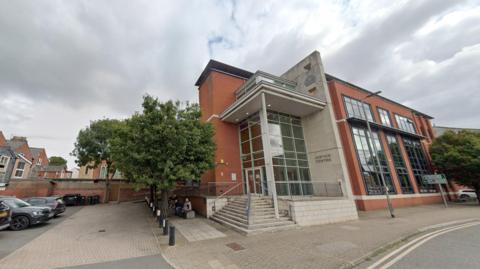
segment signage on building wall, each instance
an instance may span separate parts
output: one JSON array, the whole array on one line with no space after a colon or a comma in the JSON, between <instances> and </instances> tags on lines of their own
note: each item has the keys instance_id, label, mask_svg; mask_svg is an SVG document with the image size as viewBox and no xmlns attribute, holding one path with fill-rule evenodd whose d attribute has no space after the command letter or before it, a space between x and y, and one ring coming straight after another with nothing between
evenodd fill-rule
<instances>
[{"instance_id":1,"label":"signage on building wall","mask_svg":"<svg viewBox=\"0 0 480 269\"><path fill-rule=\"evenodd\" d=\"M318 163L330 162L331 160L331 154L322 154L324 155L319 155L315 156L315 162Z\"/></svg>"},{"instance_id":2,"label":"signage on building wall","mask_svg":"<svg viewBox=\"0 0 480 269\"><path fill-rule=\"evenodd\" d=\"M447 184L447 180L445 175L443 174L433 174L429 175L422 175L422 178L425 184Z\"/></svg>"},{"instance_id":3,"label":"signage on building wall","mask_svg":"<svg viewBox=\"0 0 480 269\"><path fill-rule=\"evenodd\" d=\"M237 179L236 173L232 173L231 175L231 179L232 181L236 181Z\"/></svg>"}]
</instances>

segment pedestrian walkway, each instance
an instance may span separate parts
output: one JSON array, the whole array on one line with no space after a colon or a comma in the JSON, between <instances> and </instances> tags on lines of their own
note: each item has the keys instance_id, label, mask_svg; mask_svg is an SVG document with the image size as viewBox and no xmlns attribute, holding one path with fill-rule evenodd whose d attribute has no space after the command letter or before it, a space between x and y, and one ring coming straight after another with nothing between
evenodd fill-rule
<instances>
[{"instance_id":1,"label":"pedestrian walkway","mask_svg":"<svg viewBox=\"0 0 480 269\"><path fill-rule=\"evenodd\" d=\"M198 218L194 219L189 219L173 218L170 223L175 226L178 231L190 242L213 239L217 238L226 237L226 235L204 221Z\"/></svg>"},{"instance_id":2,"label":"pedestrian walkway","mask_svg":"<svg viewBox=\"0 0 480 269\"><path fill-rule=\"evenodd\" d=\"M178 268L186 269L193 268L217 269L226 268L260 268L264 269L295 268L349 268L361 259L374 254L379 247L412 235L421 232L422 227L464 219L480 218L480 207L476 205L452 205L446 210L441 204L397 209L395 219L390 218L388 212L382 211L361 212L359 221L351 221L339 224L313 226L246 237L223 226L207 219L196 218L222 232L226 236L209 240L191 241L177 232L177 245L169 248L165 236L158 236L164 255L171 264Z\"/></svg>"},{"instance_id":3,"label":"pedestrian walkway","mask_svg":"<svg viewBox=\"0 0 480 269\"><path fill-rule=\"evenodd\" d=\"M0 269L46 269L113 261L123 259L155 255L159 254L157 241L152 235L151 224L146 219L148 214L143 203L123 203L116 204L89 206L83 208L65 220L42 234L4 258L0 260Z\"/></svg>"}]
</instances>

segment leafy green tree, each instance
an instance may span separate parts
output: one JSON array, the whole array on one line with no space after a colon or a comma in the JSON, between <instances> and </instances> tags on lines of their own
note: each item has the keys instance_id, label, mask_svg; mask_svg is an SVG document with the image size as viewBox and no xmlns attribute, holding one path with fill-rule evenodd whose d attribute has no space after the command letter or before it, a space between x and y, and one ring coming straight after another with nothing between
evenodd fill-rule
<instances>
[{"instance_id":1,"label":"leafy green tree","mask_svg":"<svg viewBox=\"0 0 480 269\"><path fill-rule=\"evenodd\" d=\"M179 103L170 101L162 103L158 99L147 95L143 101L143 112L134 114L131 118L127 119L116 137L112 142L112 151L116 164L121 171L127 171L134 183L142 185L153 186L161 190L161 213L163 217L167 217L169 192L176 187L178 180L199 180L204 171L213 167L215 146L213 140L213 127L208 123L201 122L199 106L195 104L182 107Z\"/></svg>"},{"instance_id":2,"label":"leafy green tree","mask_svg":"<svg viewBox=\"0 0 480 269\"><path fill-rule=\"evenodd\" d=\"M434 140L430 148L430 152L433 164L437 170L446 175L448 179L450 179L460 184L473 188L477 194L477 198L480 203L480 133L476 133L469 131L461 131L457 133L452 131L448 131Z\"/></svg>"},{"instance_id":3,"label":"leafy green tree","mask_svg":"<svg viewBox=\"0 0 480 269\"><path fill-rule=\"evenodd\" d=\"M49 159L49 165L58 166L62 166L67 164L67 160L62 157L58 156L51 156Z\"/></svg>"},{"instance_id":4,"label":"leafy green tree","mask_svg":"<svg viewBox=\"0 0 480 269\"><path fill-rule=\"evenodd\" d=\"M92 121L87 128L80 130L74 145L74 149L71 154L77 158L76 163L80 166L86 166L89 168L96 168L104 161L107 169L107 174L105 182L105 193L104 202L108 202L110 191L110 181L115 172L115 168L111 153L111 144L110 142L122 124L120 121L113 119L101 119L103 120Z\"/></svg>"}]
</instances>

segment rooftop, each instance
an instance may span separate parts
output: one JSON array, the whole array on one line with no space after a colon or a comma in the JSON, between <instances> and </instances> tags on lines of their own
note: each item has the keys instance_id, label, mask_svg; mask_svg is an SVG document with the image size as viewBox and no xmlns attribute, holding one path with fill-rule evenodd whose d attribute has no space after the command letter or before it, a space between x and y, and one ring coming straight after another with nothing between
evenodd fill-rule
<instances>
[{"instance_id":1,"label":"rooftop","mask_svg":"<svg viewBox=\"0 0 480 269\"><path fill-rule=\"evenodd\" d=\"M233 66L214 60L210 60L195 83L195 86L200 86L203 82L208 76L211 71L216 71L222 73L224 73L241 78L246 80L250 78L253 74L253 73Z\"/></svg>"},{"instance_id":2,"label":"rooftop","mask_svg":"<svg viewBox=\"0 0 480 269\"><path fill-rule=\"evenodd\" d=\"M208 76L211 71L215 71L226 74L241 78L247 80L251 78L255 73L236 67L214 60L210 60L195 83L195 86L200 86ZM327 81L334 80L370 94L373 92L351 83L326 73L326 77ZM405 108L409 109L415 113L430 119L433 119L433 117L409 107L382 96L378 94L378 96L386 101ZM237 91L237 98L243 94L239 90L249 88L244 85ZM261 73L268 74L268 73L257 71L257 73Z\"/></svg>"}]
</instances>

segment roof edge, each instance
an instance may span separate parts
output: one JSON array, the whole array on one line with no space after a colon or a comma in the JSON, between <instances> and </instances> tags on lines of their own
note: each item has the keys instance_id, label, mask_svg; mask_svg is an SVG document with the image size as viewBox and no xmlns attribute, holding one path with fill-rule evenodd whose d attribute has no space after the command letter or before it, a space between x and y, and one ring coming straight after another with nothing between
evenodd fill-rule
<instances>
[{"instance_id":1,"label":"roof edge","mask_svg":"<svg viewBox=\"0 0 480 269\"><path fill-rule=\"evenodd\" d=\"M329 74L325 73L326 79L329 80L327 79L335 80L348 86L350 86L370 94L374 93L373 92L354 84ZM398 105L404 108L406 108L417 114L421 115L429 119L433 119L435 118L431 116L427 114L426 114L407 106L392 100L383 96L379 95L376 95L379 97L383 99L396 105Z\"/></svg>"},{"instance_id":2,"label":"roof edge","mask_svg":"<svg viewBox=\"0 0 480 269\"><path fill-rule=\"evenodd\" d=\"M195 86L200 86L205 80L208 76L211 71L218 71L244 79L248 79L255 73L240 68L223 63L212 59L211 58L200 75L195 84Z\"/></svg>"}]
</instances>

